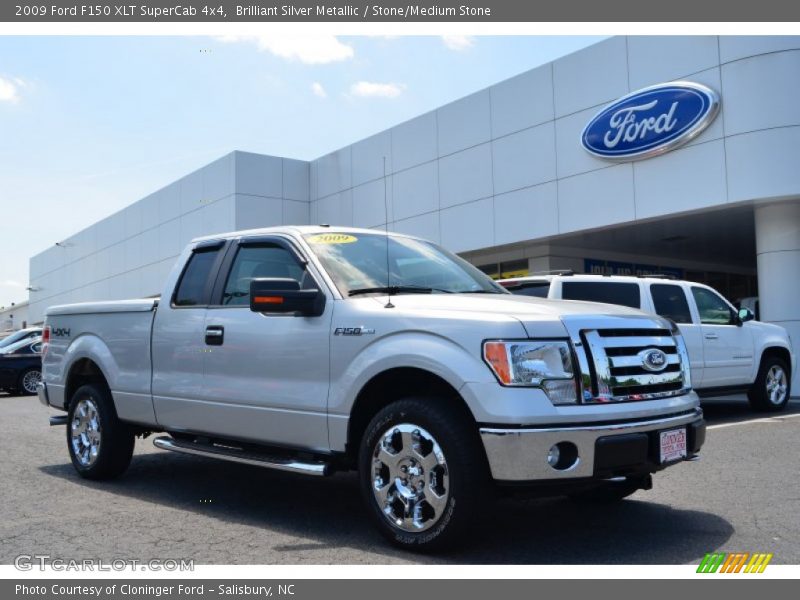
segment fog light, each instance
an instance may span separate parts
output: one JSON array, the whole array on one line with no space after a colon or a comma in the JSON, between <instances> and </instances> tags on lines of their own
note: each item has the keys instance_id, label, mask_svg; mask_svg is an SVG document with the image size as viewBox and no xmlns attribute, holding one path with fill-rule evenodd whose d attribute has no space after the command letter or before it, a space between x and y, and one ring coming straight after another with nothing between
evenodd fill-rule
<instances>
[{"instance_id":1,"label":"fog light","mask_svg":"<svg viewBox=\"0 0 800 600\"><path fill-rule=\"evenodd\" d=\"M559 471L565 471L574 468L579 463L579 456L577 446L570 442L559 442L551 447L548 452L547 458L547 462L550 467Z\"/></svg>"},{"instance_id":2,"label":"fog light","mask_svg":"<svg viewBox=\"0 0 800 600\"><path fill-rule=\"evenodd\" d=\"M548 465L555 469L559 461L560 457L560 451L557 444L551 447L548 453L547 460Z\"/></svg>"}]
</instances>

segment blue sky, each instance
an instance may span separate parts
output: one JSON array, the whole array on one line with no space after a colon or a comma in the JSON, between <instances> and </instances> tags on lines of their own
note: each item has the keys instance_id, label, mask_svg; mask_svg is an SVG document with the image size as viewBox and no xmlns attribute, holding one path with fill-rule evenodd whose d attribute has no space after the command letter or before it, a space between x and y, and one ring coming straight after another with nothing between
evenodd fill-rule
<instances>
[{"instance_id":1,"label":"blue sky","mask_svg":"<svg viewBox=\"0 0 800 600\"><path fill-rule=\"evenodd\" d=\"M310 160L477 90L598 41L598 36L394 37L321 36L307 39L266 37L0 37L0 299L0 306L27 298L28 257L218 157L236 149Z\"/></svg>"}]
</instances>

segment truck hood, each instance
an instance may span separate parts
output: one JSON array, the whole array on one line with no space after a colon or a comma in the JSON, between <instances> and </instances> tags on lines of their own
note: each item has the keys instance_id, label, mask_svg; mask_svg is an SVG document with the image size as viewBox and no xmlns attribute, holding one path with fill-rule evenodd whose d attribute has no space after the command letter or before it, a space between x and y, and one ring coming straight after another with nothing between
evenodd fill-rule
<instances>
[{"instance_id":1,"label":"truck hood","mask_svg":"<svg viewBox=\"0 0 800 600\"><path fill-rule=\"evenodd\" d=\"M616 305L570 300L556 300L507 294L403 294L391 297L391 301L399 311L409 314L430 314L440 312L446 313L451 317L462 314L465 320L481 319L481 315L506 316L520 321L530 336L564 336L564 325L570 330L575 329L567 324L572 323L581 328L593 327L595 323L603 327L671 327L666 320L639 310ZM386 304L387 296L372 296L375 302Z\"/></svg>"}]
</instances>

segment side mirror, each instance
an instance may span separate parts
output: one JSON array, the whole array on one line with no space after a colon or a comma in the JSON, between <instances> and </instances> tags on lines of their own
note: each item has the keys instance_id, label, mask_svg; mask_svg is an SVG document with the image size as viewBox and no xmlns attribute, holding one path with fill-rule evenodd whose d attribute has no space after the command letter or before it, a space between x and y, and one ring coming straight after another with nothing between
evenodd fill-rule
<instances>
[{"instance_id":1,"label":"side mirror","mask_svg":"<svg viewBox=\"0 0 800 600\"><path fill-rule=\"evenodd\" d=\"M738 312L738 319L740 323L744 323L755 319L753 312L748 308L740 308Z\"/></svg>"},{"instance_id":2,"label":"side mirror","mask_svg":"<svg viewBox=\"0 0 800 600\"><path fill-rule=\"evenodd\" d=\"M325 296L319 289L309 289L301 290L299 282L293 279L275 278L251 279L250 286L250 310L254 312L267 313L293 314L301 316L319 316L323 314L325 305Z\"/></svg>"}]
</instances>

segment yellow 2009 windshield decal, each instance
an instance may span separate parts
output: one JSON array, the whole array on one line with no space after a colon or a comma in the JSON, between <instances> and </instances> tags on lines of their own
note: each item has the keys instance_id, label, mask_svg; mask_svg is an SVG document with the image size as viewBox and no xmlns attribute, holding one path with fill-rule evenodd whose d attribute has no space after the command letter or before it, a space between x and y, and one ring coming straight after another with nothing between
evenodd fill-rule
<instances>
[{"instance_id":1,"label":"yellow 2009 windshield decal","mask_svg":"<svg viewBox=\"0 0 800 600\"><path fill-rule=\"evenodd\" d=\"M358 241L358 238L352 235L336 233L327 233L323 234L319 234L308 237L308 242L312 244L343 244L352 243Z\"/></svg>"}]
</instances>

